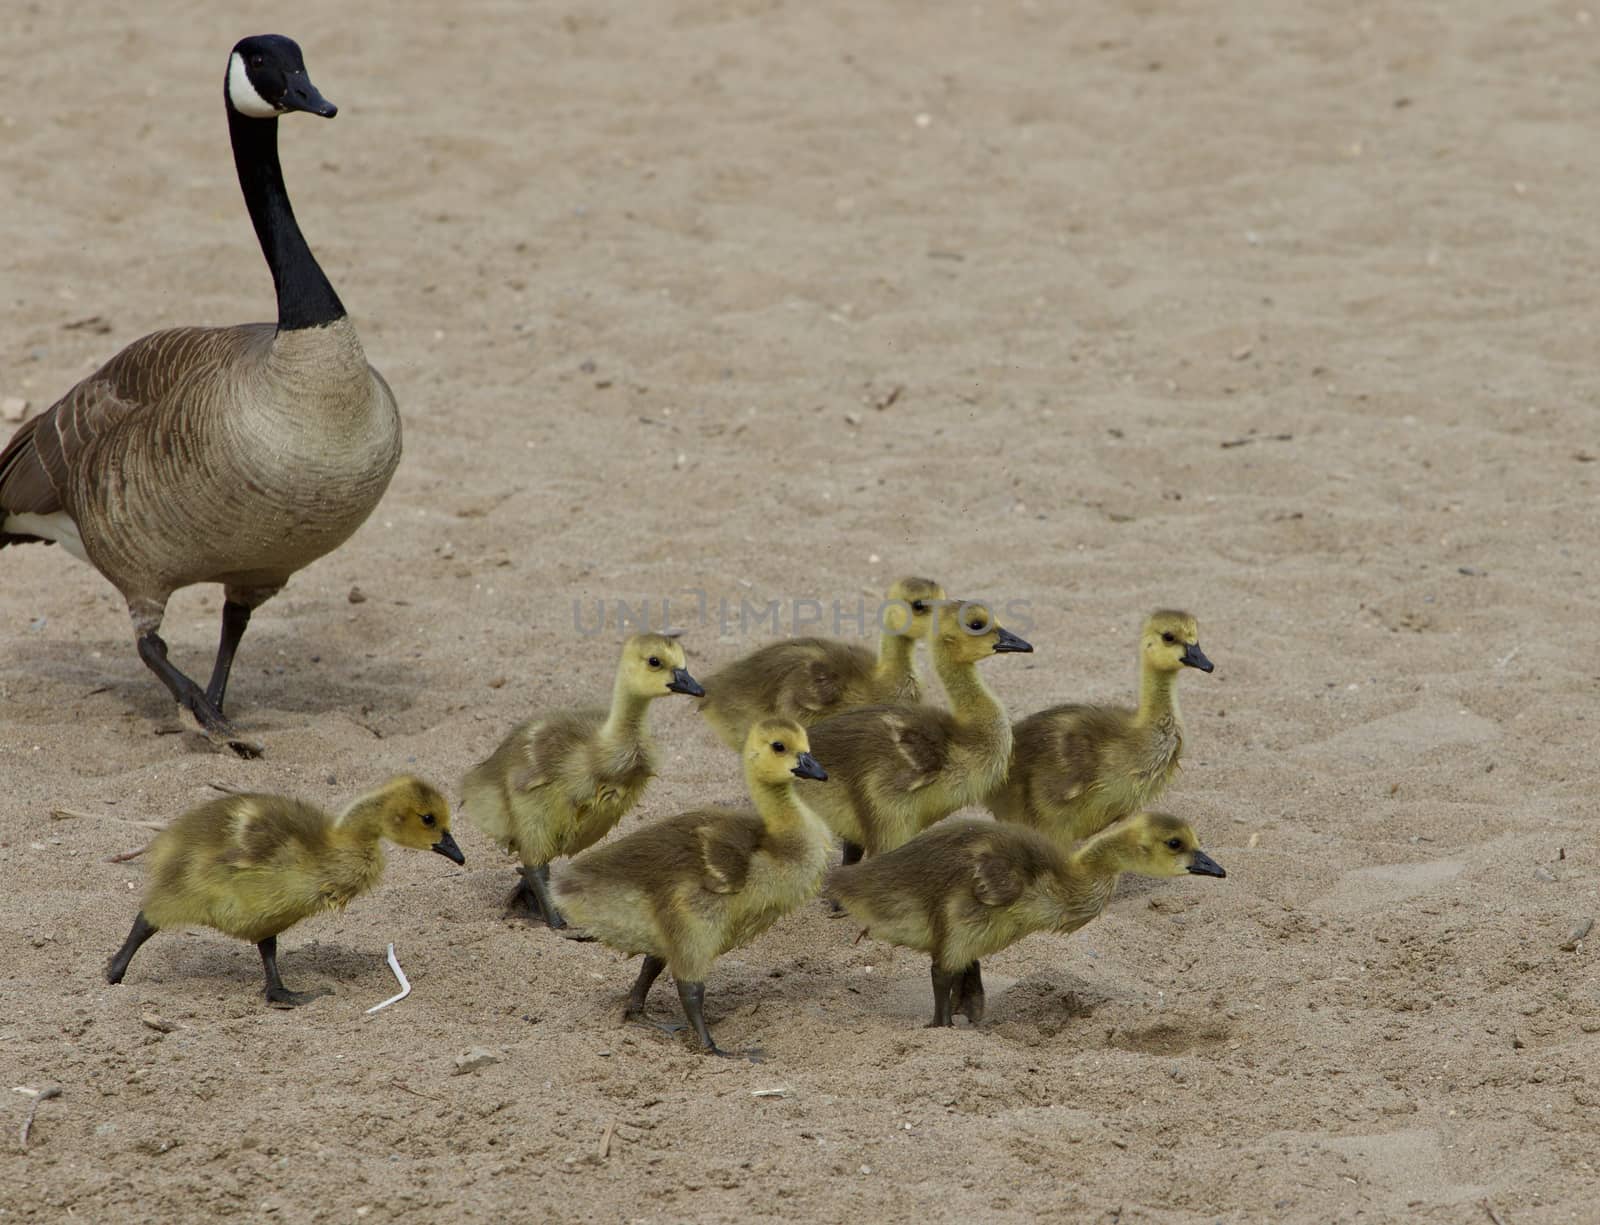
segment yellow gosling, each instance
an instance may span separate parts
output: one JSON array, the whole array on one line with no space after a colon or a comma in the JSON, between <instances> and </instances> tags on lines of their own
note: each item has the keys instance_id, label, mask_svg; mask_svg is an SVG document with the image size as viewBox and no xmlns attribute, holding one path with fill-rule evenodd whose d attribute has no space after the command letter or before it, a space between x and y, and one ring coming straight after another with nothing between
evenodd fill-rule
<instances>
[{"instance_id":1,"label":"yellow gosling","mask_svg":"<svg viewBox=\"0 0 1600 1225\"><path fill-rule=\"evenodd\" d=\"M808 727L826 716L861 705L886 702L916 702L922 690L915 666L915 646L930 631L935 603L945 598L941 585L927 578L903 577L887 590L877 653L859 644L817 637L795 638L768 644L721 668L705 681L706 693L698 707L720 739L736 752L742 749L751 724L764 717L784 717Z\"/></svg>"},{"instance_id":2,"label":"yellow gosling","mask_svg":"<svg viewBox=\"0 0 1600 1225\"><path fill-rule=\"evenodd\" d=\"M944 823L890 852L860 864L835 868L825 881L830 894L877 939L931 954L935 1013L929 1027L950 1026L956 1013L964 1013L974 1025L983 1018L984 1000L979 961L1036 931L1074 932L1098 916L1109 901L1121 872L1164 878L1190 874L1225 877L1225 870L1200 849L1193 829L1178 817L1145 811L1112 826L1072 850L1063 852L1052 840L1024 827L971 818Z\"/></svg>"},{"instance_id":3,"label":"yellow gosling","mask_svg":"<svg viewBox=\"0 0 1600 1225\"><path fill-rule=\"evenodd\" d=\"M650 702L670 694L700 695L704 692L687 670L684 648L673 636L645 632L625 642L614 680L611 706L559 711L520 724L508 734L493 754L468 772L462 783L463 811L470 821L520 861L520 881L510 901L556 930L567 926L549 894L549 863L558 857L576 854L602 839L637 804L656 768L655 751L645 723Z\"/></svg>"},{"instance_id":4,"label":"yellow gosling","mask_svg":"<svg viewBox=\"0 0 1600 1225\"><path fill-rule=\"evenodd\" d=\"M575 859L557 874L552 886L557 903L599 940L626 954L644 954L644 963L628 998L626 1016L642 1017L649 988L664 968L671 971L686 1016L705 1051L722 1056L703 1017L704 979L717 957L751 942L779 919L817 894L832 846L829 831L797 795L796 779L826 780L827 774L810 753L806 730L789 720L762 720L751 729L744 750L744 771L754 810L702 809L663 819Z\"/></svg>"},{"instance_id":5,"label":"yellow gosling","mask_svg":"<svg viewBox=\"0 0 1600 1225\"><path fill-rule=\"evenodd\" d=\"M106 968L107 982L120 984L137 949L160 929L201 924L257 945L265 972L267 1002L281 1006L298 1006L319 994L291 992L284 986L276 964L276 935L310 915L344 906L379 883L385 865L383 839L404 847L434 850L460 865L465 861L451 834L449 807L437 790L417 777L401 776L360 797L335 816L303 801L279 795L245 794L222 797L184 813L156 837L147 853L149 877L142 905L128 937Z\"/></svg>"},{"instance_id":6,"label":"yellow gosling","mask_svg":"<svg viewBox=\"0 0 1600 1225\"><path fill-rule=\"evenodd\" d=\"M1179 769L1184 729L1175 693L1176 677L1187 667L1210 673L1214 666L1199 647L1196 620L1185 612L1159 611L1150 616L1143 627L1140 646L1141 679L1138 709L1066 704L1030 715L1016 724L1008 776L990 791L986 804L998 819L1031 826L1066 847L1155 802Z\"/></svg>"}]
</instances>

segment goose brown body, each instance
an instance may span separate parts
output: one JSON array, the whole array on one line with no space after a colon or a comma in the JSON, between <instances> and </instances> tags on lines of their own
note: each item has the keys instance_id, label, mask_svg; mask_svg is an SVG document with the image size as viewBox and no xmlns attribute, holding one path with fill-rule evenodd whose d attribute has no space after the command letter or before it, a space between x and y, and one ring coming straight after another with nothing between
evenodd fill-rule
<instances>
[{"instance_id":1,"label":"goose brown body","mask_svg":"<svg viewBox=\"0 0 1600 1225\"><path fill-rule=\"evenodd\" d=\"M928 703L887 704L860 708L824 719L808 729L813 747L830 772L829 786L802 784L800 795L845 842L847 857L882 853L904 843L926 827L965 806L980 802L1004 777L1011 751L1012 727L1003 706L982 680L977 663L992 654L1033 650L1029 644L1000 626L990 609L980 603L948 601L943 604L930 642L934 665L950 700L949 709Z\"/></svg>"},{"instance_id":2,"label":"goose brown body","mask_svg":"<svg viewBox=\"0 0 1600 1225\"><path fill-rule=\"evenodd\" d=\"M819 637L793 638L765 645L718 670L705 681L706 695L698 706L718 736L731 748L741 750L751 724L765 717L782 717L809 726L830 715L861 705L891 702L917 702L922 689L915 665L915 643L929 632L934 602L944 599L943 589L933 580L906 576L891 586L885 597L879 646L876 653L861 644Z\"/></svg>"},{"instance_id":3,"label":"goose brown body","mask_svg":"<svg viewBox=\"0 0 1600 1225\"><path fill-rule=\"evenodd\" d=\"M704 978L719 956L754 940L780 918L817 894L833 842L829 831L797 794L794 777L826 778L809 751L805 730L790 720L763 720L750 729L745 752L745 771L752 809L704 808L659 820L583 855L558 870L552 883L556 902L590 934L621 952L647 956L630 1002L630 1013L642 1012L649 986L664 967L672 972L687 1013L706 1049L716 1050L699 1008Z\"/></svg>"},{"instance_id":4,"label":"goose brown body","mask_svg":"<svg viewBox=\"0 0 1600 1225\"><path fill-rule=\"evenodd\" d=\"M1194 831L1181 819L1160 813L1139 813L1066 852L1048 837L1024 827L971 818L945 822L881 857L832 870L825 884L831 895L877 939L930 954L935 988L935 1025L949 1025L955 1012L965 1012L975 1024L982 1017L983 1003L978 961L1037 931L1073 932L1098 916L1112 897L1119 874L1125 871L1160 877L1187 874L1223 876L1223 870L1200 849Z\"/></svg>"},{"instance_id":5,"label":"goose brown body","mask_svg":"<svg viewBox=\"0 0 1600 1225\"><path fill-rule=\"evenodd\" d=\"M108 968L108 981L119 983L135 950L151 935L162 928L203 925L260 946L299 921L323 911L337 909L376 886L386 865L381 842L436 851L459 863L463 858L451 835L448 804L432 785L411 776L399 776L355 800L337 815L290 796L238 793L186 811L156 837L147 852L148 877L141 910L127 943ZM269 962L269 998L274 998L275 963Z\"/></svg>"},{"instance_id":6,"label":"goose brown body","mask_svg":"<svg viewBox=\"0 0 1600 1225\"><path fill-rule=\"evenodd\" d=\"M984 803L998 819L1031 826L1066 847L1151 804L1162 794L1179 769L1185 731L1175 692L1176 677L1187 666L1210 672L1213 665L1199 649L1195 618L1183 612L1159 611L1146 621L1141 637L1141 684L1138 708L1064 704L1031 715L1015 724L1009 771L990 791Z\"/></svg>"},{"instance_id":7,"label":"goose brown body","mask_svg":"<svg viewBox=\"0 0 1600 1225\"><path fill-rule=\"evenodd\" d=\"M137 340L19 430L0 457L0 545L38 537L15 530L64 513L74 532L61 543L93 564L125 596L136 634L157 628L172 592L203 581L225 584L228 599L256 605L282 588L294 572L339 546L366 520L384 493L401 455L400 421L393 394L368 362L348 318L321 327L280 332L274 324L168 330Z\"/></svg>"}]
</instances>

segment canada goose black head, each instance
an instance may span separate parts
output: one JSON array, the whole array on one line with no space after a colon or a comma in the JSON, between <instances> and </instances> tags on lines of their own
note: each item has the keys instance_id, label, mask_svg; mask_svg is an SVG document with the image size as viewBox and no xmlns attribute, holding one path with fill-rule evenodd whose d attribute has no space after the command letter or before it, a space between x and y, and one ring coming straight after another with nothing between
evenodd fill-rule
<instances>
[{"instance_id":1,"label":"canada goose black head","mask_svg":"<svg viewBox=\"0 0 1600 1225\"><path fill-rule=\"evenodd\" d=\"M1159 671L1175 672L1186 666L1210 673L1214 666L1199 647L1197 623L1192 615L1179 611L1163 610L1152 614L1146 621L1141 638L1143 656L1148 665Z\"/></svg>"},{"instance_id":2,"label":"canada goose black head","mask_svg":"<svg viewBox=\"0 0 1600 1225\"><path fill-rule=\"evenodd\" d=\"M230 109L243 116L256 119L273 119L291 111L303 111L331 119L337 112L337 107L322 96L307 74L300 46L288 37L268 34L248 37L239 41L231 51L225 86L225 96Z\"/></svg>"},{"instance_id":3,"label":"canada goose black head","mask_svg":"<svg viewBox=\"0 0 1600 1225\"><path fill-rule=\"evenodd\" d=\"M990 606L979 601L949 599L938 603L932 642L935 657L970 663L994 654L1032 652L1033 648L1027 641L1003 627Z\"/></svg>"}]
</instances>

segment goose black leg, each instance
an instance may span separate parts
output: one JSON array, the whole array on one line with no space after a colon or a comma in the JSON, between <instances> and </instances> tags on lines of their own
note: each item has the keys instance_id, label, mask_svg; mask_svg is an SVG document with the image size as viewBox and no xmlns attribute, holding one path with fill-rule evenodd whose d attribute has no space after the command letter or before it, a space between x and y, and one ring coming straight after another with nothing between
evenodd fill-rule
<instances>
[{"instance_id":1,"label":"goose black leg","mask_svg":"<svg viewBox=\"0 0 1600 1225\"><path fill-rule=\"evenodd\" d=\"M646 1002L649 991L665 967L664 960L653 955L645 955L639 974L630 992L624 1011L624 1020L650 1025L669 1034L674 1034L684 1028L682 1024L650 1021L645 1018Z\"/></svg>"},{"instance_id":2,"label":"goose black leg","mask_svg":"<svg viewBox=\"0 0 1600 1225\"><path fill-rule=\"evenodd\" d=\"M220 716L223 712L226 689L235 653L250 620L252 611L249 605L231 600L225 600L222 612L221 633L218 650L212 674L205 692L208 700Z\"/></svg>"},{"instance_id":3,"label":"goose black leg","mask_svg":"<svg viewBox=\"0 0 1600 1225\"><path fill-rule=\"evenodd\" d=\"M263 964L266 982L266 999L271 1004L282 1007L295 1007L306 1003L318 997L324 992L294 992L285 987L279 973L276 960L276 936L270 936L256 944Z\"/></svg>"},{"instance_id":4,"label":"goose black leg","mask_svg":"<svg viewBox=\"0 0 1600 1225\"><path fill-rule=\"evenodd\" d=\"M136 916L128 936L118 951L108 963L105 972L108 983L115 984L121 983L131 960L143 943L159 930L149 923L141 911Z\"/></svg>"},{"instance_id":5,"label":"goose black leg","mask_svg":"<svg viewBox=\"0 0 1600 1225\"><path fill-rule=\"evenodd\" d=\"M136 638L139 657L156 675L169 690L176 701L195 716L208 733L225 740L232 749L242 757L258 757L261 752L260 746L242 738L194 681L170 663L166 644L156 631L147 631Z\"/></svg>"},{"instance_id":6,"label":"goose black leg","mask_svg":"<svg viewBox=\"0 0 1600 1225\"><path fill-rule=\"evenodd\" d=\"M978 961L974 960L963 971L956 988L956 1002L951 1012L957 1014L964 1014L972 1025L977 1026L983 1018L985 1007L985 998L980 969Z\"/></svg>"},{"instance_id":7,"label":"goose black leg","mask_svg":"<svg viewBox=\"0 0 1600 1225\"><path fill-rule=\"evenodd\" d=\"M948 1027L953 1025L953 1016L951 1008L953 991L960 979L960 975L943 971L936 961L932 963L931 972L934 1000L934 1016L927 1028Z\"/></svg>"},{"instance_id":8,"label":"goose black leg","mask_svg":"<svg viewBox=\"0 0 1600 1225\"><path fill-rule=\"evenodd\" d=\"M728 1058L730 1054L716 1045L703 1016L704 982L688 982L678 981L676 985L682 1007L703 1048L707 1053Z\"/></svg>"},{"instance_id":9,"label":"goose black leg","mask_svg":"<svg viewBox=\"0 0 1600 1225\"><path fill-rule=\"evenodd\" d=\"M557 908L550 893L549 884L549 864L541 864L534 867L523 869L523 877L537 899L538 905L546 923L552 930L561 930L567 926L566 921Z\"/></svg>"}]
</instances>

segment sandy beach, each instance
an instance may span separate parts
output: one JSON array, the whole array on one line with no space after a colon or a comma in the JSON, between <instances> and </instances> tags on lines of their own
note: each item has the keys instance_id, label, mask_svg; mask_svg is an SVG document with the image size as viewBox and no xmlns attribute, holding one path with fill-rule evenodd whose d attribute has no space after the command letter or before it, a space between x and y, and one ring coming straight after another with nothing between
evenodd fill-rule
<instances>
[{"instance_id":1,"label":"sandy beach","mask_svg":"<svg viewBox=\"0 0 1600 1225\"><path fill-rule=\"evenodd\" d=\"M256 614L235 669L228 714L267 747L257 762L220 754L189 731L137 656L118 593L58 547L0 551L0 1094L0 1221L677 1221L1463 1222L1538 1225L1594 1220L1600 1146L1600 938L1568 939L1600 911L1594 795L1600 384L1595 367L1597 16L1577 5L1116 2L942 4L679 0L658 4L289 2L247 14L155 0L136 8L11 5L0 11L0 405L35 413L125 344L158 327L270 319L273 294L232 174L220 88L228 47L267 27L295 37L338 118L283 121L283 166L301 225L402 406L405 457L367 526ZM706 1012L723 1045L762 1048L764 1061L718 1060L619 1017L634 964L504 917L512 864L463 821L464 866L396 850L379 890L281 937L284 978L332 994L292 1013L263 1006L255 950L210 931L159 935L114 989L100 975L139 904L140 862L109 862L221 785L292 793L332 807L396 771L419 771L448 792L518 719L608 694L626 609L671 617L700 673L782 631L860 633L848 616L906 572L1009 607L1036 653L987 660L984 676L1017 716L1063 701L1133 701L1139 622L1160 606L1193 611L1215 673L1184 675L1185 767L1161 806L1190 820L1228 878L1124 883L1103 918L1071 938L1036 936L987 961L987 1022L932 1032L926 959L865 940L818 900L716 966ZM622 829L742 792L737 761L678 699L654 707L662 771ZM220 589L179 592L163 629L179 665L203 677L215 648ZM383 954L391 941L415 989L406 1001L364 1014L396 988ZM56 1084L19 1152L27 1088ZM497 1061L458 1076L456 1057L477 1047ZM651 1011L677 1013L664 979Z\"/></svg>"}]
</instances>

